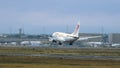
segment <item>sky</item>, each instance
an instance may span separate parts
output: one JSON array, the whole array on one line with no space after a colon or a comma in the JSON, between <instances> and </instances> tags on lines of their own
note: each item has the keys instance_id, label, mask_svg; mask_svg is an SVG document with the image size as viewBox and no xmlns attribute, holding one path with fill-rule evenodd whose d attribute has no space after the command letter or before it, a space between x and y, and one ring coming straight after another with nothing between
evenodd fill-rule
<instances>
[{"instance_id":1,"label":"sky","mask_svg":"<svg viewBox=\"0 0 120 68\"><path fill-rule=\"evenodd\" d=\"M120 29L119 31L120 25L120 0L0 0L0 34L7 33L18 33L18 31L21 27L23 29L25 34L50 34L57 31L62 32L68 32L70 33L74 31L74 28L79 20L80 23L80 32L83 33L102 33L100 32L109 33L120 33Z\"/></svg>"}]
</instances>

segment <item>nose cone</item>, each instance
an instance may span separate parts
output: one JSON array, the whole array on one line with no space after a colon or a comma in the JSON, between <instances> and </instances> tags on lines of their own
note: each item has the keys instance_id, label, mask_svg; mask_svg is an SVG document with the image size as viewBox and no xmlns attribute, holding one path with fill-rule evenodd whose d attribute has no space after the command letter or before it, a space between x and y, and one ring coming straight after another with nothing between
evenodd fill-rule
<instances>
[{"instance_id":1,"label":"nose cone","mask_svg":"<svg viewBox=\"0 0 120 68\"><path fill-rule=\"evenodd\" d=\"M56 32L51 35L54 37L56 37L58 34L58 32Z\"/></svg>"}]
</instances>

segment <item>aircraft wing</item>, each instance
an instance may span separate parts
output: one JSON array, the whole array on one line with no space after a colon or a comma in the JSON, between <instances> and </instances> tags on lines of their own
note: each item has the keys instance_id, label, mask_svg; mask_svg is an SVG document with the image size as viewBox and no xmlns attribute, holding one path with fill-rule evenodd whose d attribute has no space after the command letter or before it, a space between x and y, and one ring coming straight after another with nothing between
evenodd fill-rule
<instances>
[{"instance_id":1,"label":"aircraft wing","mask_svg":"<svg viewBox=\"0 0 120 68\"><path fill-rule=\"evenodd\" d=\"M90 37L80 37L78 40L82 41L80 40L86 40L92 38L96 38L101 37L103 36L92 36Z\"/></svg>"}]
</instances>

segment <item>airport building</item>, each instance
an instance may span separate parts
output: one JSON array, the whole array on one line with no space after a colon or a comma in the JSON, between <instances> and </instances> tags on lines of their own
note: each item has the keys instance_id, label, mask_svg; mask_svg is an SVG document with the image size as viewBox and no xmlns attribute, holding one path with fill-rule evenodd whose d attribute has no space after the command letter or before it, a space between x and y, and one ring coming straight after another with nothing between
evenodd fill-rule
<instances>
[{"instance_id":1,"label":"airport building","mask_svg":"<svg viewBox=\"0 0 120 68\"><path fill-rule=\"evenodd\" d=\"M112 34L108 34L108 37L109 41L108 39L109 43L114 44L115 43L120 44L120 33L110 33Z\"/></svg>"}]
</instances>

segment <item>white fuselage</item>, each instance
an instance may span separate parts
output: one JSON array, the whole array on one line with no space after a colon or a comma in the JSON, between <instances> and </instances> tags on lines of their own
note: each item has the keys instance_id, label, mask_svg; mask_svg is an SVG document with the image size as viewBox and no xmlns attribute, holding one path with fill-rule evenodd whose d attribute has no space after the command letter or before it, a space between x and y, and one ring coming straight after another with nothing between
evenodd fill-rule
<instances>
[{"instance_id":1,"label":"white fuselage","mask_svg":"<svg viewBox=\"0 0 120 68\"><path fill-rule=\"evenodd\" d=\"M79 39L79 31L80 23L78 23L75 28L74 32L70 34L62 32L54 32L52 35L52 37L49 37L49 41L56 42L60 43L58 44L60 45L64 42L69 42L70 45L72 45L74 41L77 41L75 40Z\"/></svg>"},{"instance_id":2,"label":"white fuselage","mask_svg":"<svg viewBox=\"0 0 120 68\"><path fill-rule=\"evenodd\" d=\"M56 32L52 34L52 38L53 36L54 40L64 42L72 42L78 39L79 37L75 35L66 33L60 32Z\"/></svg>"}]
</instances>

